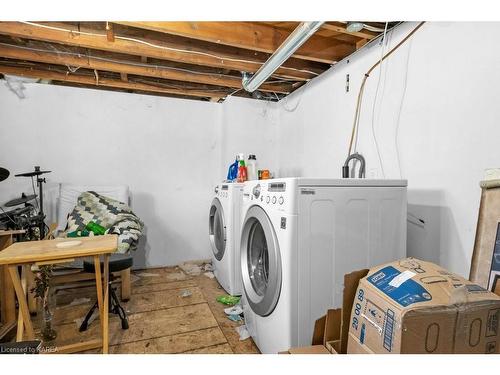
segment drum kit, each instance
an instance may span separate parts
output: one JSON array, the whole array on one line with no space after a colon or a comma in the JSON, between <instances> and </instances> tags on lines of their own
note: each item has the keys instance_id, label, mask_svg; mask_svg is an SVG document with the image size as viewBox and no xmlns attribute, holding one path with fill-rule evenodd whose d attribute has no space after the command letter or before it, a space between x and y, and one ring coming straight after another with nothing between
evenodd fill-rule
<instances>
[{"instance_id":1,"label":"drum kit","mask_svg":"<svg viewBox=\"0 0 500 375\"><path fill-rule=\"evenodd\" d=\"M32 178L33 188L33 194L27 195L23 192L20 197L11 200L5 203L4 206L13 209L6 211L0 207L0 229L13 230L24 230L25 232L23 240L36 240L44 238L46 233L45 214L43 208L43 185L47 181L41 175L52 172L50 171L42 171L39 166L35 166L33 171L14 175L17 177L28 177ZM0 167L0 182L8 178L11 173L6 169ZM34 186L34 178L35 176L38 189L38 195L36 194Z\"/></svg>"}]
</instances>

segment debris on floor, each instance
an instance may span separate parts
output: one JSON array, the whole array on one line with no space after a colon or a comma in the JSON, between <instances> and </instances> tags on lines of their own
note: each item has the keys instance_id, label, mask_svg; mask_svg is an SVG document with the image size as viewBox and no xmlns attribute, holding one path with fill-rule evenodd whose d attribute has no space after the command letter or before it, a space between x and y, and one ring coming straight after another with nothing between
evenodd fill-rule
<instances>
[{"instance_id":1,"label":"debris on floor","mask_svg":"<svg viewBox=\"0 0 500 375\"><path fill-rule=\"evenodd\" d=\"M239 315L243 313L243 310L241 304L237 304L233 306L228 308L225 308L224 311L226 315Z\"/></svg>"},{"instance_id":2,"label":"debris on floor","mask_svg":"<svg viewBox=\"0 0 500 375\"><path fill-rule=\"evenodd\" d=\"M213 264L207 263L204 266L204 270L207 271L214 271L214 269L212 265Z\"/></svg>"},{"instance_id":3,"label":"debris on floor","mask_svg":"<svg viewBox=\"0 0 500 375\"><path fill-rule=\"evenodd\" d=\"M213 268L211 264L203 261L201 262L185 262L179 265L179 269L180 268L188 275L193 276L197 276L201 275L202 272L209 272L213 271Z\"/></svg>"},{"instance_id":4,"label":"debris on floor","mask_svg":"<svg viewBox=\"0 0 500 375\"><path fill-rule=\"evenodd\" d=\"M215 276L213 272L209 271L210 272L205 272L204 275L205 276L211 279L213 279Z\"/></svg>"},{"instance_id":5,"label":"debris on floor","mask_svg":"<svg viewBox=\"0 0 500 375\"><path fill-rule=\"evenodd\" d=\"M183 290L180 294L180 297L184 298L192 296L192 292L191 291L186 289L187 290Z\"/></svg>"},{"instance_id":6,"label":"debris on floor","mask_svg":"<svg viewBox=\"0 0 500 375\"><path fill-rule=\"evenodd\" d=\"M241 341L248 339L250 336L250 335L246 327L246 325L242 325L235 328L236 332L238 332L240 338L238 339Z\"/></svg>"},{"instance_id":7,"label":"debris on floor","mask_svg":"<svg viewBox=\"0 0 500 375\"><path fill-rule=\"evenodd\" d=\"M238 296L224 295L222 295L216 298L217 302L219 302L226 305L232 306L238 304L240 301L240 297Z\"/></svg>"},{"instance_id":8,"label":"debris on floor","mask_svg":"<svg viewBox=\"0 0 500 375\"><path fill-rule=\"evenodd\" d=\"M234 314L230 314L232 315L227 315L228 319L235 322L239 322L243 321L243 319L240 315Z\"/></svg>"}]
</instances>

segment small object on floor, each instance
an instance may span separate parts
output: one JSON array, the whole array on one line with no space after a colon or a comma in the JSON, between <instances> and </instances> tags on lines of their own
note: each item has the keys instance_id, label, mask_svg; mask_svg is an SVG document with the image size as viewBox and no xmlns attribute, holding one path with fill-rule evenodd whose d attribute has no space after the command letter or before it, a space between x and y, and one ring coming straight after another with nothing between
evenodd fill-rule
<instances>
[{"instance_id":1,"label":"small object on floor","mask_svg":"<svg viewBox=\"0 0 500 375\"><path fill-rule=\"evenodd\" d=\"M186 262L179 265L179 267L187 274L193 276L198 276L200 275L202 271L202 267L200 267L200 265L192 263Z\"/></svg>"},{"instance_id":2,"label":"small object on floor","mask_svg":"<svg viewBox=\"0 0 500 375\"><path fill-rule=\"evenodd\" d=\"M213 264L207 263L206 263L203 268L204 268L205 271L210 271L210 272L214 270L213 266L211 265Z\"/></svg>"},{"instance_id":3,"label":"small object on floor","mask_svg":"<svg viewBox=\"0 0 500 375\"><path fill-rule=\"evenodd\" d=\"M232 306L237 304L240 302L240 298L239 296L223 295L216 298L217 302L219 302L226 305Z\"/></svg>"},{"instance_id":4,"label":"small object on floor","mask_svg":"<svg viewBox=\"0 0 500 375\"><path fill-rule=\"evenodd\" d=\"M224 311L226 315L239 315L243 313L243 310L241 304L237 304L233 306L228 308L225 308Z\"/></svg>"},{"instance_id":5,"label":"small object on floor","mask_svg":"<svg viewBox=\"0 0 500 375\"><path fill-rule=\"evenodd\" d=\"M243 319L240 315L234 314L230 314L232 315L227 315L228 319L232 321L237 322L243 321Z\"/></svg>"},{"instance_id":6,"label":"small object on floor","mask_svg":"<svg viewBox=\"0 0 500 375\"><path fill-rule=\"evenodd\" d=\"M250 336L245 324L242 325L235 328L236 332L238 332L239 336L240 336L239 339L241 341L248 339Z\"/></svg>"},{"instance_id":7,"label":"small object on floor","mask_svg":"<svg viewBox=\"0 0 500 375\"><path fill-rule=\"evenodd\" d=\"M210 272L205 272L204 275L205 276L211 279L213 279L215 276L213 272L209 271Z\"/></svg>"},{"instance_id":8,"label":"small object on floor","mask_svg":"<svg viewBox=\"0 0 500 375\"><path fill-rule=\"evenodd\" d=\"M189 290L184 290L180 293L180 297L184 298L192 296L192 292Z\"/></svg>"}]
</instances>

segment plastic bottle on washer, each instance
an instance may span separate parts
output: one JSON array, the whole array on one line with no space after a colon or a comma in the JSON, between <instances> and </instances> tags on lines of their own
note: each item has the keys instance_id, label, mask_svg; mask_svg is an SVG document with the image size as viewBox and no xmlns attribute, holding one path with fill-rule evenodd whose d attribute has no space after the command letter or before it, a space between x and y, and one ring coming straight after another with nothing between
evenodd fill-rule
<instances>
[{"instance_id":1,"label":"plastic bottle on washer","mask_svg":"<svg viewBox=\"0 0 500 375\"><path fill-rule=\"evenodd\" d=\"M249 181L252 180L256 180L258 179L257 166L256 156L252 154L248 155L248 160L246 165L247 169L247 177Z\"/></svg>"}]
</instances>

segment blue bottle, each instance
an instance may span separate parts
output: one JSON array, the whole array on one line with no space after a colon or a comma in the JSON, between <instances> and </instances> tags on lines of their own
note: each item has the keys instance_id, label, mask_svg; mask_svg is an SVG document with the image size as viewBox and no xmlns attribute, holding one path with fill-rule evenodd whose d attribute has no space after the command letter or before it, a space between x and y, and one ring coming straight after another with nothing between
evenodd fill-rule
<instances>
[{"instance_id":1,"label":"blue bottle","mask_svg":"<svg viewBox=\"0 0 500 375\"><path fill-rule=\"evenodd\" d=\"M238 171L238 160L235 160L235 162L229 166L227 177L228 182L229 181L233 181L236 180Z\"/></svg>"}]
</instances>

